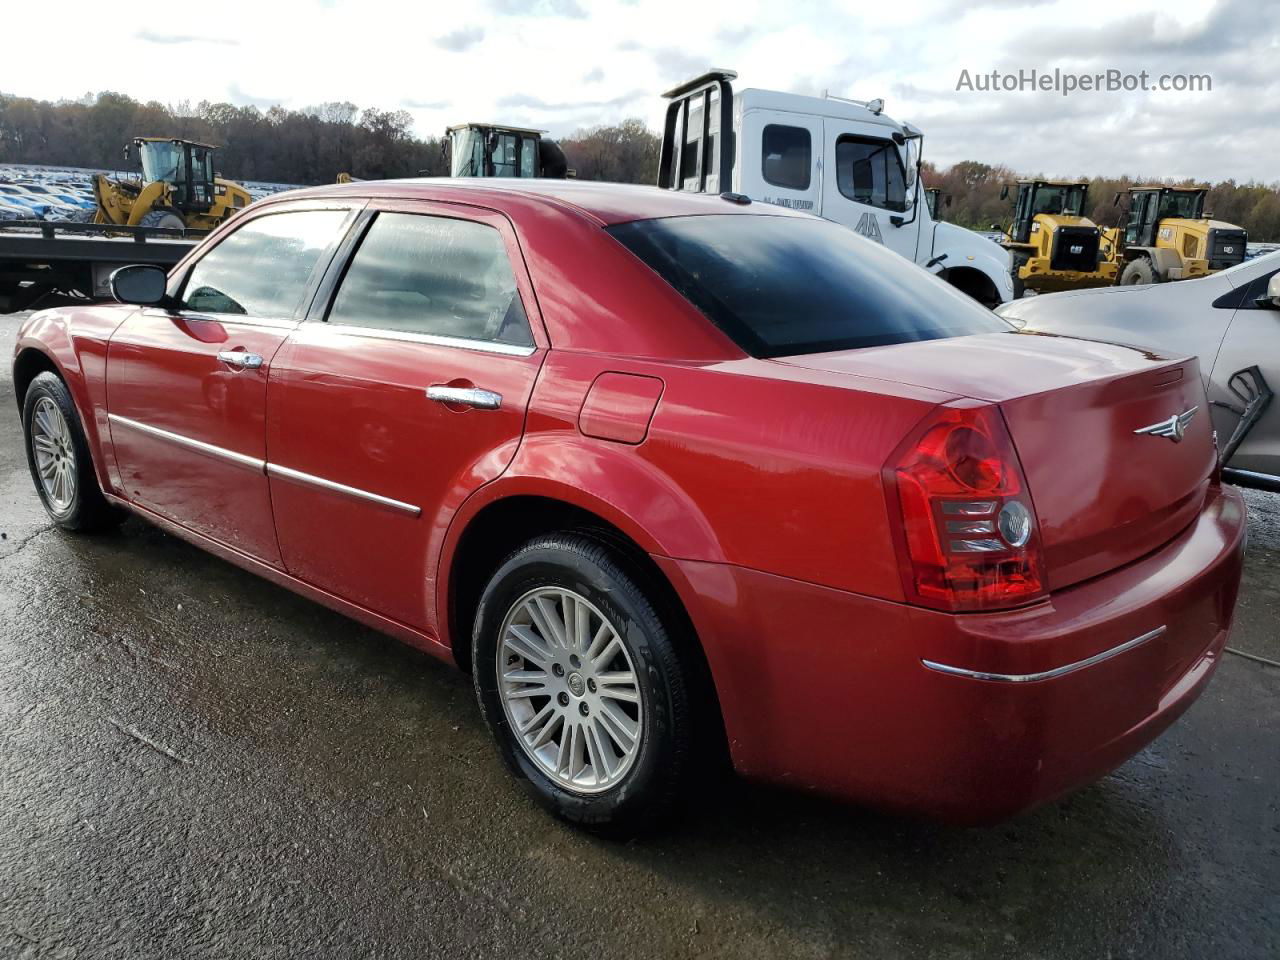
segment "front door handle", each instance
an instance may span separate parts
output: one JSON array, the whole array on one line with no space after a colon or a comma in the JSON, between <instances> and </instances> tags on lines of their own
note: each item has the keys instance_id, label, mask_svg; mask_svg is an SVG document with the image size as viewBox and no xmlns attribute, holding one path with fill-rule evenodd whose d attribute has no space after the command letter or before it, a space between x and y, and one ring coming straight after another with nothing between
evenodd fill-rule
<instances>
[{"instance_id":1,"label":"front door handle","mask_svg":"<svg viewBox=\"0 0 1280 960\"><path fill-rule=\"evenodd\" d=\"M257 369L263 365L263 357L259 355L241 350L222 351L217 354L219 360L231 366L242 369Z\"/></svg>"},{"instance_id":2,"label":"front door handle","mask_svg":"<svg viewBox=\"0 0 1280 960\"><path fill-rule=\"evenodd\" d=\"M456 387L444 385L432 385L426 390L426 395L429 399L450 405L467 406L483 410L497 410L501 408L502 396L495 392L475 387Z\"/></svg>"}]
</instances>

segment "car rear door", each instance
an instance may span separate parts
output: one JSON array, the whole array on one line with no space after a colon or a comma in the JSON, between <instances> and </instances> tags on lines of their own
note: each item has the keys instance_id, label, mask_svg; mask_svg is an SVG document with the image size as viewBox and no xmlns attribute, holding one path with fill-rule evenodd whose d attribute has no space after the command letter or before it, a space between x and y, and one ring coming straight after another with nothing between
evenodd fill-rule
<instances>
[{"instance_id":1,"label":"car rear door","mask_svg":"<svg viewBox=\"0 0 1280 960\"><path fill-rule=\"evenodd\" d=\"M208 249L170 285L182 305L175 309L145 308L134 313L114 333L107 349L107 403L113 448L126 495L136 505L268 564L280 565L265 471L265 414L267 378L278 349L299 322L302 310L357 209L348 204L319 207L293 206L273 208L246 220Z\"/></svg>"},{"instance_id":2,"label":"car rear door","mask_svg":"<svg viewBox=\"0 0 1280 960\"><path fill-rule=\"evenodd\" d=\"M470 493L505 470L522 436L526 407L546 346L533 293L511 224L496 212L458 204L402 201L370 205L321 286L308 319L292 335L275 362L268 387L268 474L280 548L286 569L300 579L400 623L433 633L434 553L453 512Z\"/></svg>"}]
</instances>

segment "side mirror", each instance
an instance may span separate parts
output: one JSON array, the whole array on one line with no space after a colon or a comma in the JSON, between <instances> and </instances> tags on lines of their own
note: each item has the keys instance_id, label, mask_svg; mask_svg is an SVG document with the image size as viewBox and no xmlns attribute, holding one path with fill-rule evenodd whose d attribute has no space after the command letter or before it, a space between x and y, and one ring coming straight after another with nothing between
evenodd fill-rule
<instances>
[{"instance_id":1,"label":"side mirror","mask_svg":"<svg viewBox=\"0 0 1280 960\"><path fill-rule=\"evenodd\" d=\"M1264 296L1258 298L1256 302L1259 307L1271 309L1280 309L1280 273L1275 273L1269 279L1266 292Z\"/></svg>"},{"instance_id":2,"label":"side mirror","mask_svg":"<svg viewBox=\"0 0 1280 960\"><path fill-rule=\"evenodd\" d=\"M1003 201L1007 200L1009 196L1009 187L1007 184L1002 186L1001 192L998 198Z\"/></svg>"},{"instance_id":3,"label":"side mirror","mask_svg":"<svg viewBox=\"0 0 1280 960\"><path fill-rule=\"evenodd\" d=\"M161 268L150 265L132 265L118 268L111 274L109 284L113 298L120 303L140 305L155 305L166 301L167 275Z\"/></svg>"},{"instance_id":4,"label":"side mirror","mask_svg":"<svg viewBox=\"0 0 1280 960\"><path fill-rule=\"evenodd\" d=\"M953 196L948 194L944 198L945 206L949 208L952 206Z\"/></svg>"},{"instance_id":5,"label":"side mirror","mask_svg":"<svg viewBox=\"0 0 1280 960\"><path fill-rule=\"evenodd\" d=\"M1119 207L1120 205L1122 193L1118 192L1114 194L1113 203L1113 207Z\"/></svg>"}]
</instances>

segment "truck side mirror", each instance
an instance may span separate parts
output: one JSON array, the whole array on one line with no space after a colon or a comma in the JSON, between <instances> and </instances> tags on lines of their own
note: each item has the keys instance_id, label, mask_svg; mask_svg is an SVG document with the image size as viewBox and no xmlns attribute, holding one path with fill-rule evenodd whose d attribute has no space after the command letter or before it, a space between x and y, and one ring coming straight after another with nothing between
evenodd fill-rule
<instances>
[{"instance_id":1,"label":"truck side mirror","mask_svg":"<svg viewBox=\"0 0 1280 960\"><path fill-rule=\"evenodd\" d=\"M1122 195L1119 191L1114 195L1113 202L1113 206L1118 207L1120 206L1121 199Z\"/></svg>"},{"instance_id":2,"label":"truck side mirror","mask_svg":"<svg viewBox=\"0 0 1280 960\"><path fill-rule=\"evenodd\" d=\"M1009 188L1007 184L1002 186L1001 192L998 198L1003 201L1007 200L1009 196Z\"/></svg>"},{"instance_id":3,"label":"truck side mirror","mask_svg":"<svg viewBox=\"0 0 1280 960\"><path fill-rule=\"evenodd\" d=\"M952 206L953 196L948 194L944 198L945 206L949 208Z\"/></svg>"},{"instance_id":4,"label":"truck side mirror","mask_svg":"<svg viewBox=\"0 0 1280 960\"><path fill-rule=\"evenodd\" d=\"M1256 302L1257 306L1268 309L1280 309L1280 273L1275 273L1270 278L1268 282L1266 293L1263 297L1257 298Z\"/></svg>"}]
</instances>

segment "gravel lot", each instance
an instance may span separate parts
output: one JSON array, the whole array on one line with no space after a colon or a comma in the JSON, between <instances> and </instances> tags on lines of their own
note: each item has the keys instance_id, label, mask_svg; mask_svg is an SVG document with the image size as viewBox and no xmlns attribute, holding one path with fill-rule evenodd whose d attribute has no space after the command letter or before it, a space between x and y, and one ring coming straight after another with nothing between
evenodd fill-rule
<instances>
[{"instance_id":1,"label":"gravel lot","mask_svg":"<svg viewBox=\"0 0 1280 960\"><path fill-rule=\"evenodd\" d=\"M500 768L463 675L133 520L118 535L75 539L48 528L25 464L8 360L19 318L0 316L0 790L0 956L12 958L564 956L1064 958L1280 956L1280 669L1229 655L1204 697L1159 741L1112 776L1060 803L991 830L940 828L745 785L728 786L666 837L623 844L595 840L554 823L525 799ZM1280 661L1280 497L1251 495L1250 554L1232 646Z\"/></svg>"}]
</instances>

